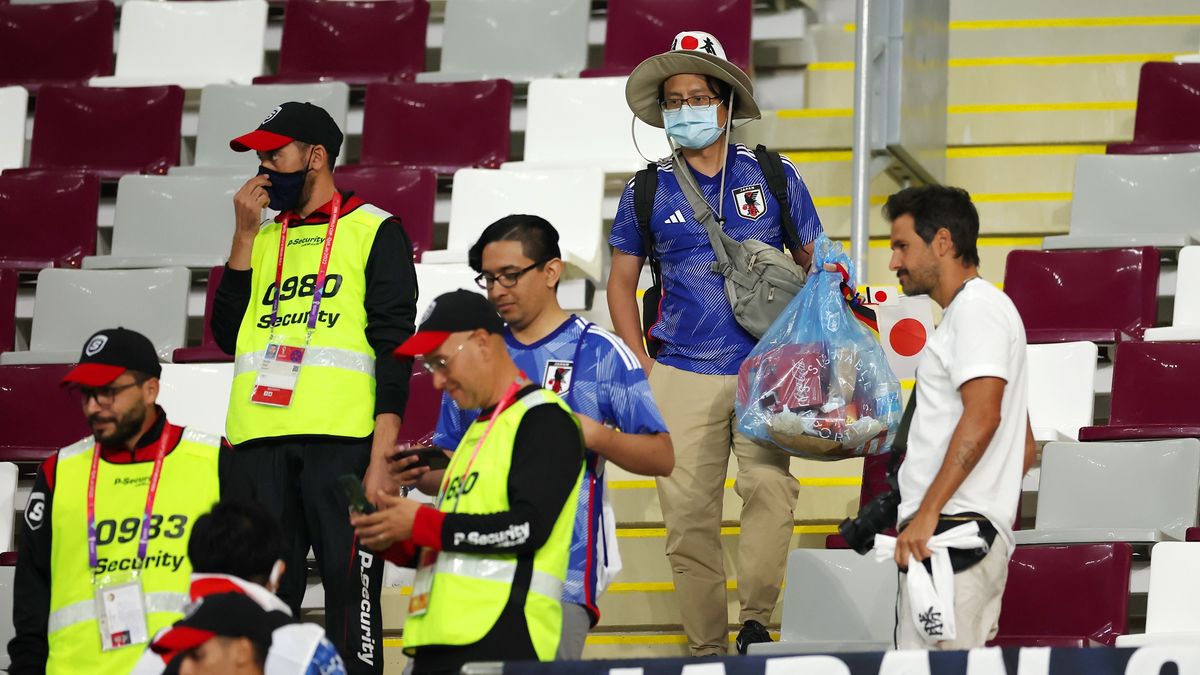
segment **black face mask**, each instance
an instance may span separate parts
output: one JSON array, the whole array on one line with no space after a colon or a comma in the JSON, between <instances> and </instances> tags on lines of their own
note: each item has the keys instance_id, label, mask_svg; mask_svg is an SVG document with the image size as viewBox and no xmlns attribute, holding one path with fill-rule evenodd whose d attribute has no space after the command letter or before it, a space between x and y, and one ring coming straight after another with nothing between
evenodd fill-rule
<instances>
[{"instance_id":1,"label":"black face mask","mask_svg":"<svg viewBox=\"0 0 1200 675\"><path fill-rule=\"evenodd\" d=\"M299 207L307 174L312 170L308 167L298 171L287 173L282 173L260 166L258 170L258 175L266 175L272 183L264 188L270 200L269 208L280 212L297 209ZM310 151L309 163L311 163L311 153Z\"/></svg>"}]
</instances>

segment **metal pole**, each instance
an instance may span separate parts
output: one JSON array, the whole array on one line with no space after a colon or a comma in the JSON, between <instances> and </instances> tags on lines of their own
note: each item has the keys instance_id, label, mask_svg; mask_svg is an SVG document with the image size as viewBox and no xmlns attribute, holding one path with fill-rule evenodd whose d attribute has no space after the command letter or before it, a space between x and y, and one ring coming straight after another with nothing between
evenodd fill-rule
<instances>
[{"instance_id":1,"label":"metal pole","mask_svg":"<svg viewBox=\"0 0 1200 675\"><path fill-rule=\"evenodd\" d=\"M867 259L869 232L871 141L870 137L871 121L871 90L870 63L873 58L871 48L872 28L870 24L870 0L856 0L855 68L852 161L852 210L851 233L851 260L855 269L854 284L867 284Z\"/></svg>"}]
</instances>

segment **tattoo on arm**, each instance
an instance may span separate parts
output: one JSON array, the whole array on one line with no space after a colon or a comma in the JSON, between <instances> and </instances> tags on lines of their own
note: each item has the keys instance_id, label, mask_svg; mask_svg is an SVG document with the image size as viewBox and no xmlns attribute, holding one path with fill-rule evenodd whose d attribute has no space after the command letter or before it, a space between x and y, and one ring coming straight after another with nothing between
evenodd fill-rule
<instances>
[{"instance_id":1,"label":"tattoo on arm","mask_svg":"<svg viewBox=\"0 0 1200 675\"><path fill-rule=\"evenodd\" d=\"M980 458L981 453L977 452L978 444L972 440L964 440L955 456L956 463L962 468L965 473L970 473L977 464Z\"/></svg>"}]
</instances>

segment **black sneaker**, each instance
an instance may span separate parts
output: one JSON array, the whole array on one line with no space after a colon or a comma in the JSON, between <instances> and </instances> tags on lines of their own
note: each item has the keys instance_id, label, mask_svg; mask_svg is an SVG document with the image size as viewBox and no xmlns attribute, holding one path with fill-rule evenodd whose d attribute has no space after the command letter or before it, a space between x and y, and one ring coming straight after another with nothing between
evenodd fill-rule
<instances>
[{"instance_id":1,"label":"black sneaker","mask_svg":"<svg viewBox=\"0 0 1200 675\"><path fill-rule=\"evenodd\" d=\"M743 625L737 636L735 644L738 654L746 655L750 644L773 641L766 627L757 621L753 620L747 620Z\"/></svg>"}]
</instances>

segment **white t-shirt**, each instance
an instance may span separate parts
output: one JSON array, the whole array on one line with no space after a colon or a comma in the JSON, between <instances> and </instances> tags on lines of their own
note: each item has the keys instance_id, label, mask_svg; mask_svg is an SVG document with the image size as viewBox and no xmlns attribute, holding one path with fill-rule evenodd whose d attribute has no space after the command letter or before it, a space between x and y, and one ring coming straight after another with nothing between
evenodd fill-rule
<instances>
[{"instance_id":1,"label":"white t-shirt","mask_svg":"<svg viewBox=\"0 0 1200 675\"><path fill-rule=\"evenodd\" d=\"M1027 420L1027 378L1025 329L1012 300L987 281L976 279L969 281L945 311L941 322L930 338L917 368L917 405L910 429L907 455L898 475L902 500L898 510L900 523L914 516L943 463L953 433L964 411L959 388L971 379L995 376L1006 381L1001 404L1001 422L981 459L941 511L945 514L973 512L986 516L1012 551L1015 544L1011 528L1016 516L1020 495Z\"/></svg>"}]
</instances>

